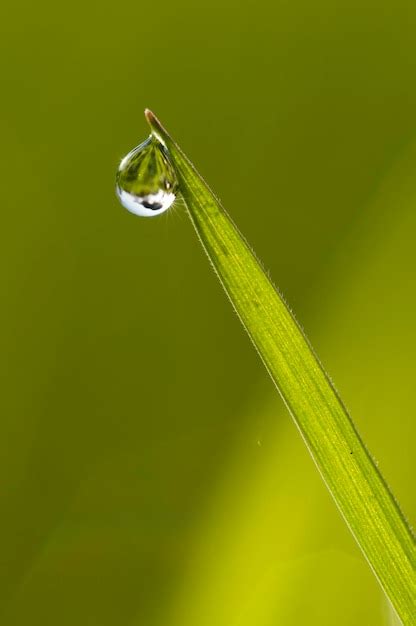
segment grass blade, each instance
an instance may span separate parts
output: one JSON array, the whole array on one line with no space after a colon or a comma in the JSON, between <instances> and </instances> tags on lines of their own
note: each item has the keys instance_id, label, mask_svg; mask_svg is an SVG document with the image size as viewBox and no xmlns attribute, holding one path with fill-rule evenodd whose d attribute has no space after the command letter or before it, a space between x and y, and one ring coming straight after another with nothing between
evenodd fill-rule
<instances>
[{"instance_id":1,"label":"grass blade","mask_svg":"<svg viewBox=\"0 0 416 626\"><path fill-rule=\"evenodd\" d=\"M340 398L290 311L262 268L252 251L215 196L187 158L151 112L147 110L146 116L153 132L168 148L177 174L182 195L199 238L228 296L290 412L327 486L352 533L404 625L414 624L415 614L416 582L415 570L416 554L414 538L398 506L358 434Z\"/></svg>"}]
</instances>

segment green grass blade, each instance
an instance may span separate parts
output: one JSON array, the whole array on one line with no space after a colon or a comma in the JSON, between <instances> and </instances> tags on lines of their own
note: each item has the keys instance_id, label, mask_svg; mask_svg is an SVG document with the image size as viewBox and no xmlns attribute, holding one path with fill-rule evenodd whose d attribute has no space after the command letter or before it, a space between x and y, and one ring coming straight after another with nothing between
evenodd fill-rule
<instances>
[{"instance_id":1,"label":"green grass blade","mask_svg":"<svg viewBox=\"0 0 416 626\"><path fill-rule=\"evenodd\" d=\"M412 533L387 486L360 438L341 400L303 333L280 295L269 279L250 248L210 189L180 149L150 111L145 112L153 133L168 146L178 178L182 195L199 238L230 300L289 410L327 486L353 535L368 561L381 585L405 625L415 624L416 577L415 573L416 551Z\"/></svg>"}]
</instances>

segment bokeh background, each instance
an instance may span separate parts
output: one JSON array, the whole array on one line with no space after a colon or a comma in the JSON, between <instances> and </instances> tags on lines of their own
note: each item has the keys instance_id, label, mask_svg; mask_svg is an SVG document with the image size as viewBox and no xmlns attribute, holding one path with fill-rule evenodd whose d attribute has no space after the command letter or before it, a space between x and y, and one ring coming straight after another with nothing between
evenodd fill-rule
<instances>
[{"instance_id":1,"label":"bokeh background","mask_svg":"<svg viewBox=\"0 0 416 626\"><path fill-rule=\"evenodd\" d=\"M120 158L148 135L142 109L152 108L213 187L282 290L339 389L359 429L410 521L415 521L415 386L416 82L416 4L408 1L284 0L117 2L5 2L0 10L2 226L1 262L0 561L0 622L9 626L216 626L380 625L394 623L382 593L327 493L298 434L211 271L181 203L163 217L145 220L127 213L116 201L113 178Z\"/></svg>"}]
</instances>

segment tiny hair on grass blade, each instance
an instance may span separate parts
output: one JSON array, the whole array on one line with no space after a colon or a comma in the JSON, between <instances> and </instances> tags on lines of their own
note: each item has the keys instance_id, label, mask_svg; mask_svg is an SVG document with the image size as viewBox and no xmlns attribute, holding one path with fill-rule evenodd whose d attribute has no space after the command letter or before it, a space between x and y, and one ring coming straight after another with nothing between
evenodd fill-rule
<instances>
[{"instance_id":1,"label":"tiny hair on grass blade","mask_svg":"<svg viewBox=\"0 0 416 626\"><path fill-rule=\"evenodd\" d=\"M381 474L368 452L339 396L300 327L249 246L204 180L152 112L146 109L145 115L153 134L166 146L177 175L180 191L199 239L223 287L295 422L324 481L350 530L404 625L415 624L416 604L416 546L411 530Z\"/></svg>"}]
</instances>

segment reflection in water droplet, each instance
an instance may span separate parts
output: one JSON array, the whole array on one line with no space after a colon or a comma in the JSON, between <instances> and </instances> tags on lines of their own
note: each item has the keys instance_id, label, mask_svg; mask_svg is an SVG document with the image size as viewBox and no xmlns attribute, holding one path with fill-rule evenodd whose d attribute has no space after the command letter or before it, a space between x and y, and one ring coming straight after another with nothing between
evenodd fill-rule
<instances>
[{"instance_id":1,"label":"reflection in water droplet","mask_svg":"<svg viewBox=\"0 0 416 626\"><path fill-rule=\"evenodd\" d=\"M175 200L178 184L174 169L170 161L167 149L157 138L151 135L148 139L128 153L121 161L116 178L116 191L121 203L127 210L140 216L155 216L167 210Z\"/></svg>"}]
</instances>

